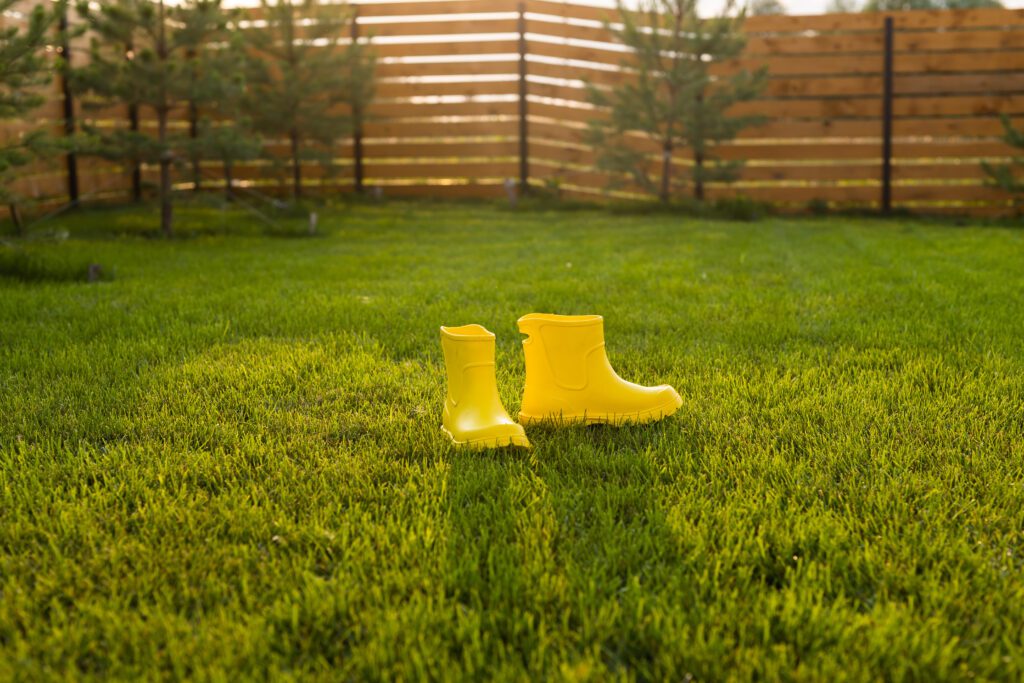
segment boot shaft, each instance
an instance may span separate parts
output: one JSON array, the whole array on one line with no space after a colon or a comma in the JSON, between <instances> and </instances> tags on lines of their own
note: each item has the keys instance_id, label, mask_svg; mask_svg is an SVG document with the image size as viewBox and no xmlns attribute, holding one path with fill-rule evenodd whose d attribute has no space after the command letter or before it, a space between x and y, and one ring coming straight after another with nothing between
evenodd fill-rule
<instances>
[{"instance_id":1,"label":"boot shaft","mask_svg":"<svg viewBox=\"0 0 1024 683\"><path fill-rule=\"evenodd\" d=\"M444 356L448 383L448 399L456 404L467 399L467 392L478 394L482 392L497 394L495 374L495 335L480 325L473 324L456 327L441 327L441 343Z\"/></svg>"},{"instance_id":2,"label":"boot shaft","mask_svg":"<svg viewBox=\"0 0 1024 683\"><path fill-rule=\"evenodd\" d=\"M552 386L571 391L578 391L586 388L594 371L608 362L604 349L603 317L595 315L567 316L548 314L531 314L518 319L519 332L529 335L523 342L524 353L526 360L526 378L527 392L533 386Z\"/></svg>"}]
</instances>

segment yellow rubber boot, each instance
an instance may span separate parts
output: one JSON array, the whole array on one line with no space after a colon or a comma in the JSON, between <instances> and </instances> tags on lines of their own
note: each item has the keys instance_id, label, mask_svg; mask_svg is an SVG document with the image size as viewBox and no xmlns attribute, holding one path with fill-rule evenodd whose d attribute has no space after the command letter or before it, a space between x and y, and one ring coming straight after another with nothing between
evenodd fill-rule
<instances>
[{"instance_id":1,"label":"yellow rubber boot","mask_svg":"<svg viewBox=\"0 0 1024 683\"><path fill-rule=\"evenodd\" d=\"M569 316L546 314L530 314L518 319L519 331L530 336L523 341L526 363L525 390L519 420L523 424L549 419L615 424L652 422L672 414L682 405L681 398L672 386L645 387L622 380L609 363L605 349L602 317L597 315Z\"/></svg>"},{"instance_id":2,"label":"yellow rubber boot","mask_svg":"<svg viewBox=\"0 0 1024 683\"><path fill-rule=\"evenodd\" d=\"M511 446L530 447L523 428L511 419L501 403L497 388L495 370L495 335L479 325L472 324L458 327L440 327L441 343L444 355L448 381L447 395L444 406L442 431L458 446L484 448Z\"/></svg>"}]
</instances>

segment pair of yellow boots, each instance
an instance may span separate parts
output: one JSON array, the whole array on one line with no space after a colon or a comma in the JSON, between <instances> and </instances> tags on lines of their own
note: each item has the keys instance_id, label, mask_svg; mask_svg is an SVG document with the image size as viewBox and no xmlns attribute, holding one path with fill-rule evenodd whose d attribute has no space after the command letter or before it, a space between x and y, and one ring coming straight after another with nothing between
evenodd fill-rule
<instances>
[{"instance_id":1,"label":"pair of yellow boots","mask_svg":"<svg viewBox=\"0 0 1024 683\"><path fill-rule=\"evenodd\" d=\"M456 446L487 448L510 446L530 447L522 425L547 419L570 422L621 424L651 422L674 413L683 402L672 386L643 387L623 380L614 371L605 352L603 318L597 315L569 316L545 314L530 314L518 319L518 329L529 337L523 341L526 363L526 381L519 422L513 421L503 407L497 389L495 369L495 335L479 324L440 328L448 382L448 389L443 414L443 430Z\"/></svg>"}]
</instances>

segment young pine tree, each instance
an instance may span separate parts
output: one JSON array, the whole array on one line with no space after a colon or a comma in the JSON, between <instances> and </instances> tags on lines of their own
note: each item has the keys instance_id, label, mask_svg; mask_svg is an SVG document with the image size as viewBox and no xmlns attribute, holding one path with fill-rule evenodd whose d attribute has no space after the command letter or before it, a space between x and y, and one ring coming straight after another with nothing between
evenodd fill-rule
<instances>
[{"instance_id":1,"label":"young pine tree","mask_svg":"<svg viewBox=\"0 0 1024 683\"><path fill-rule=\"evenodd\" d=\"M288 162L291 168L293 198L302 196L302 163L304 159L317 159L330 168L331 147L337 140L350 134L372 96L374 62L365 44L350 40L353 14L346 6L337 4L326 5L313 0L261 0L265 26L251 30L249 43L255 58L250 61L251 69L248 81L251 113L257 130L269 137L285 138L288 142Z\"/></svg>"},{"instance_id":2,"label":"young pine tree","mask_svg":"<svg viewBox=\"0 0 1024 683\"><path fill-rule=\"evenodd\" d=\"M4 26L0 22L0 122L25 119L44 102L44 87L50 82L54 66L45 56L44 52L48 39L48 31L61 10L59 4L52 13L39 4L28 14L26 27ZM52 149L52 140L43 130L35 129L15 134L0 133L0 202L14 206L18 196L10 187L15 170ZM0 0L0 17L13 8L15 0Z\"/></svg>"},{"instance_id":3,"label":"young pine tree","mask_svg":"<svg viewBox=\"0 0 1024 683\"><path fill-rule=\"evenodd\" d=\"M196 5L202 4L208 15L203 21L216 24L220 3L197 0L183 8L168 8L163 0L112 0L97 5L82 1L79 10L92 34L89 65L74 71L74 81L78 89L93 93L109 104L122 103L147 109L155 116L157 124L156 136L144 132L120 129L112 132L91 130L94 138L89 150L108 158L159 164L160 229L168 236L173 233L173 219L171 173L172 167L189 144L181 135L172 134L169 124L172 113L205 94L212 97L217 88L203 79L213 72L194 69L196 40L194 26L185 20Z\"/></svg>"},{"instance_id":4,"label":"young pine tree","mask_svg":"<svg viewBox=\"0 0 1024 683\"><path fill-rule=\"evenodd\" d=\"M759 120L755 117L731 116L726 113L731 105L757 97L767 77L763 69L753 73L742 69L722 78L711 75L711 66L738 57L746 43L741 30L745 12L736 12L733 0L728 1L720 17L702 20L697 14L697 0L642 0L638 10L629 10L619 1L620 28L614 33L631 52L632 61L625 68L634 76L608 92L590 87L591 102L609 110L608 119L592 121L589 138L598 151L598 167L618 175L630 176L637 184L667 203L679 182L673 178L672 158L676 150L689 148L693 161L690 179L696 200L704 200L706 182L734 180L740 163L726 163L712 157L710 145L732 139L743 128ZM637 134L655 143L661 152L660 174L651 174L649 158L629 139Z\"/></svg>"},{"instance_id":5,"label":"young pine tree","mask_svg":"<svg viewBox=\"0 0 1024 683\"><path fill-rule=\"evenodd\" d=\"M230 47L229 14L223 9L221 0L192 0L171 10L171 20L180 24L178 37L185 50L189 88L186 105L188 110L189 134L188 153L194 190L199 191L202 185L201 162L203 158L200 131L201 108L204 103L214 103L223 90L231 91L231 81L235 76L229 70L220 68L225 47Z\"/></svg>"},{"instance_id":6,"label":"young pine tree","mask_svg":"<svg viewBox=\"0 0 1024 683\"><path fill-rule=\"evenodd\" d=\"M261 142L253 130L251 120L244 112L246 56L237 21L240 15L235 11L225 11L220 0L190 0L175 10L172 17L180 26L179 40L184 47L188 64L189 89L187 99L189 126L189 138L184 147L190 161L194 190L200 190L202 183L201 161L212 160L221 162L224 168L226 200L232 199L234 163L256 158L261 150Z\"/></svg>"},{"instance_id":7,"label":"young pine tree","mask_svg":"<svg viewBox=\"0 0 1024 683\"><path fill-rule=\"evenodd\" d=\"M251 120L242 113L240 109L236 109L229 121L216 121L208 117L200 118L197 128L197 135L190 142L194 149L193 158L218 161L222 164L224 175L224 199L229 202L234 199L234 169L236 163L257 158L261 152L262 144L258 136L253 132Z\"/></svg>"}]
</instances>

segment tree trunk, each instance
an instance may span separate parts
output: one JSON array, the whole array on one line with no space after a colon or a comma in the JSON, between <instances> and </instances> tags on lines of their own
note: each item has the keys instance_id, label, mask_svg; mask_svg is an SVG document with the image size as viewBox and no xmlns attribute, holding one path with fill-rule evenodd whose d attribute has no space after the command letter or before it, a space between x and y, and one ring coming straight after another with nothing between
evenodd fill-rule
<instances>
[{"instance_id":1,"label":"tree trunk","mask_svg":"<svg viewBox=\"0 0 1024 683\"><path fill-rule=\"evenodd\" d=\"M293 201L300 199L302 194L301 181L301 169L299 161L299 137L296 120L297 113L292 111L291 127L289 134L293 172ZM295 24L294 7L290 0L285 4L287 11L287 19L284 23L286 54L286 58L289 68L288 73L295 73L297 62L297 58L294 47L295 43Z\"/></svg>"},{"instance_id":2,"label":"tree trunk","mask_svg":"<svg viewBox=\"0 0 1024 683\"><path fill-rule=\"evenodd\" d=\"M161 95L161 106L157 107L158 123L158 138L161 150L160 159L160 183L161 229L165 236L170 237L173 233L173 220L171 200L171 170L172 154L168 146L167 137L167 126L170 109L166 92L162 90ZM159 1L159 33L157 51L162 66L166 67L168 55L165 27L165 13L164 0Z\"/></svg>"},{"instance_id":3,"label":"tree trunk","mask_svg":"<svg viewBox=\"0 0 1024 683\"><path fill-rule=\"evenodd\" d=\"M12 202L9 205L9 209L12 222L14 225L16 233L19 237L25 237L25 228L19 208L16 203Z\"/></svg>"},{"instance_id":4,"label":"tree trunk","mask_svg":"<svg viewBox=\"0 0 1024 683\"><path fill-rule=\"evenodd\" d=\"M172 156L170 151L167 147L167 126L168 112L162 107L158 112L158 138L162 149L160 159L160 182L161 230L165 236L170 237L173 233L173 219L171 199L171 170Z\"/></svg>"},{"instance_id":5,"label":"tree trunk","mask_svg":"<svg viewBox=\"0 0 1024 683\"><path fill-rule=\"evenodd\" d=\"M189 134L193 144L197 140L198 134L198 107L194 101L189 101L189 123L190 127ZM193 190L198 193L201 189L200 158L198 152L194 150L192 157Z\"/></svg>"},{"instance_id":6,"label":"tree trunk","mask_svg":"<svg viewBox=\"0 0 1024 683\"><path fill-rule=\"evenodd\" d=\"M142 199L141 163L137 158L131 160L132 201L138 204ZM137 133L139 130L139 110L138 105L134 103L130 103L128 107L129 125L131 131Z\"/></svg>"},{"instance_id":7,"label":"tree trunk","mask_svg":"<svg viewBox=\"0 0 1024 683\"><path fill-rule=\"evenodd\" d=\"M139 160L134 158L130 160L131 168L132 201L136 203L140 202L142 198L141 183L141 164ZM137 102L128 102L128 109L129 129L134 133L139 132L139 108ZM134 47L134 43L130 41L125 44L125 60L133 59Z\"/></svg>"},{"instance_id":8,"label":"tree trunk","mask_svg":"<svg viewBox=\"0 0 1024 683\"><path fill-rule=\"evenodd\" d=\"M703 173L704 161L704 157L703 153L699 151L695 151L694 156L694 198L699 201L703 201L705 196L704 189Z\"/></svg>"},{"instance_id":9,"label":"tree trunk","mask_svg":"<svg viewBox=\"0 0 1024 683\"><path fill-rule=\"evenodd\" d=\"M299 155L299 136L297 130L291 129L290 136L291 152L293 168L293 198L296 200L300 199L302 194L302 188L301 169Z\"/></svg>"},{"instance_id":10,"label":"tree trunk","mask_svg":"<svg viewBox=\"0 0 1024 683\"><path fill-rule=\"evenodd\" d=\"M703 146L706 141L704 122L704 97L703 92L698 92L696 98L696 111L700 125L701 135L699 143L694 145L694 168L693 172L694 186L694 197L697 201L704 202L704 159ZM702 59L702 54L697 56Z\"/></svg>"},{"instance_id":11,"label":"tree trunk","mask_svg":"<svg viewBox=\"0 0 1024 683\"><path fill-rule=\"evenodd\" d=\"M668 203L670 199L671 181L671 169L672 145L670 141L666 141L663 147L663 161L661 179L661 187L659 195L660 202Z\"/></svg>"},{"instance_id":12,"label":"tree trunk","mask_svg":"<svg viewBox=\"0 0 1024 683\"><path fill-rule=\"evenodd\" d=\"M230 160L226 160L224 164L225 184L225 200L229 203L233 201L233 162Z\"/></svg>"}]
</instances>

